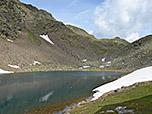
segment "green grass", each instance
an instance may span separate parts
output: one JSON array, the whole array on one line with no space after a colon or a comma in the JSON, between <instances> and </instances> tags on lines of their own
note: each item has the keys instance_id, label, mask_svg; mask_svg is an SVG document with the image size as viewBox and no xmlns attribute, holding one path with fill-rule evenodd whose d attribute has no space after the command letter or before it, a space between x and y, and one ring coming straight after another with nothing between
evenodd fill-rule
<instances>
[{"instance_id":1,"label":"green grass","mask_svg":"<svg viewBox=\"0 0 152 114\"><path fill-rule=\"evenodd\" d=\"M100 110L95 113L96 114L101 114L101 112L105 111L104 112L103 114L106 114L107 110L112 110L115 112L111 114L116 114L119 112L115 110L116 108L121 106L122 107L126 107L125 111L126 110L131 110L136 114L151 114L152 112L152 95L149 95L147 96L133 100L127 101L125 102L112 105L105 106L100 109Z\"/></svg>"},{"instance_id":2,"label":"green grass","mask_svg":"<svg viewBox=\"0 0 152 114\"><path fill-rule=\"evenodd\" d=\"M71 66L60 65L54 64L49 64L47 65L39 65L27 67L24 69L24 72L28 72L39 71L66 71L70 70L71 71L76 69Z\"/></svg>"},{"instance_id":3,"label":"green grass","mask_svg":"<svg viewBox=\"0 0 152 114\"><path fill-rule=\"evenodd\" d=\"M0 28L4 28L2 24L0 24Z\"/></svg>"},{"instance_id":4,"label":"green grass","mask_svg":"<svg viewBox=\"0 0 152 114\"><path fill-rule=\"evenodd\" d=\"M129 100L141 99L146 96L152 95L152 84L150 83L146 83L141 86L134 88L130 90L125 90L121 92L118 92L116 93L103 98L98 99L97 101L91 102L87 104L83 105L80 107L75 108L72 110L72 114L93 114L97 112L98 110L102 109L108 105L116 104L120 103L119 105L124 102L131 101ZM145 100L145 104L147 103Z\"/></svg>"},{"instance_id":5,"label":"green grass","mask_svg":"<svg viewBox=\"0 0 152 114\"><path fill-rule=\"evenodd\" d=\"M106 68L102 69L96 68L94 69L83 69L83 70L95 72L95 71L100 72L119 72L128 73L133 71L134 70L129 70L125 71L127 70L123 70L111 69Z\"/></svg>"},{"instance_id":6,"label":"green grass","mask_svg":"<svg viewBox=\"0 0 152 114\"><path fill-rule=\"evenodd\" d=\"M28 34L28 37L31 42L33 42L38 45L41 45L41 41L32 33L34 32L32 32L28 29L26 29Z\"/></svg>"}]
</instances>

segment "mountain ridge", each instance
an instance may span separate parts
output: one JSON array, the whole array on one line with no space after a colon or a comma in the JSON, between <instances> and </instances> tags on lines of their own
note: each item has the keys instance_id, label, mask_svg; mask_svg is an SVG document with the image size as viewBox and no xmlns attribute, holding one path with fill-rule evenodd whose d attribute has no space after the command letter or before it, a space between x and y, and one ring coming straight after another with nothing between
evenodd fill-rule
<instances>
[{"instance_id":1,"label":"mountain ridge","mask_svg":"<svg viewBox=\"0 0 152 114\"><path fill-rule=\"evenodd\" d=\"M129 46L133 44L128 42L123 39L117 37L113 39L96 39L93 35L89 34L84 30L80 28L70 25L66 25L62 22L56 20L51 14L46 11L39 9L34 6L27 4L22 3L18 0L1 0L0 5L0 48L1 52L0 57L0 68L7 70L10 70L18 72L31 71L38 71L61 70L79 70L80 67L84 66L88 66L92 69L98 69L102 64L106 65L108 61L111 61L112 63L104 69L115 69L113 68L119 69L118 65L123 66L120 64L113 64L116 63L120 63L123 54L122 50ZM21 68L18 69L10 68L8 64L17 65ZM50 40L54 44L51 44L43 38L41 37L42 35ZM40 64L33 65L34 61L38 61ZM103 58L107 58L105 62L102 61ZM81 62L85 59L87 59L87 62ZM119 57L115 55L121 55ZM114 60L118 58L118 61Z\"/></svg>"}]
</instances>

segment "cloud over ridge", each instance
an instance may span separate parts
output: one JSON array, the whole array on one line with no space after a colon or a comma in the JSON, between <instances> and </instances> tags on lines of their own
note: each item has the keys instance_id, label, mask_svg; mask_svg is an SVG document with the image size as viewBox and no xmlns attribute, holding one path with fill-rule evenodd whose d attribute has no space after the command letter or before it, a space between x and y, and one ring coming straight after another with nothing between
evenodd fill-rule
<instances>
[{"instance_id":1,"label":"cloud over ridge","mask_svg":"<svg viewBox=\"0 0 152 114\"><path fill-rule=\"evenodd\" d=\"M96 7L94 14L94 21L96 29L95 35L98 37L102 38L104 37L105 38L119 36L131 42L136 40L140 37L144 35L149 34L152 32L152 18L151 20L152 12L152 0L105 0L102 4Z\"/></svg>"}]
</instances>

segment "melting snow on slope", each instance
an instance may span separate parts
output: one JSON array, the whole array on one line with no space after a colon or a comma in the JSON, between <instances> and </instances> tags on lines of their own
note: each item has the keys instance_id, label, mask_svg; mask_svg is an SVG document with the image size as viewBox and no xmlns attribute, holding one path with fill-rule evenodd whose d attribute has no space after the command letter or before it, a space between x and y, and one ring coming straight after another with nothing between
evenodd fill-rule
<instances>
[{"instance_id":1,"label":"melting snow on slope","mask_svg":"<svg viewBox=\"0 0 152 114\"><path fill-rule=\"evenodd\" d=\"M15 41L8 39L7 40L8 42L12 42L13 43Z\"/></svg>"},{"instance_id":2,"label":"melting snow on slope","mask_svg":"<svg viewBox=\"0 0 152 114\"><path fill-rule=\"evenodd\" d=\"M111 64L111 61L106 62L109 64Z\"/></svg>"},{"instance_id":3,"label":"melting snow on slope","mask_svg":"<svg viewBox=\"0 0 152 114\"><path fill-rule=\"evenodd\" d=\"M5 74L9 73L13 73L15 72L7 71L0 69L0 74Z\"/></svg>"},{"instance_id":4,"label":"melting snow on slope","mask_svg":"<svg viewBox=\"0 0 152 114\"><path fill-rule=\"evenodd\" d=\"M123 77L118 79L118 80L108 83L97 88L92 91L97 92L95 93L93 95L94 98L91 100L95 100L102 96L103 94L113 90L115 90L124 86L129 86L134 84L138 82L141 82L152 81L152 66L150 67L148 67L137 70Z\"/></svg>"},{"instance_id":5,"label":"melting snow on slope","mask_svg":"<svg viewBox=\"0 0 152 114\"><path fill-rule=\"evenodd\" d=\"M35 61L34 60L33 65L39 65L42 64L38 61Z\"/></svg>"},{"instance_id":6,"label":"melting snow on slope","mask_svg":"<svg viewBox=\"0 0 152 114\"><path fill-rule=\"evenodd\" d=\"M90 66L81 66L85 69L90 68Z\"/></svg>"},{"instance_id":7,"label":"melting snow on slope","mask_svg":"<svg viewBox=\"0 0 152 114\"><path fill-rule=\"evenodd\" d=\"M106 59L107 58L102 58L102 62L104 62Z\"/></svg>"},{"instance_id":8,"label":"melting snow on slope","mask_svg":"<svg viewBox=\"0 0 152 114\"><path fill-rule=\"evenodd\" d=\"M92 66L81 66L83 67L79 67L79 69L88 69Z\"/></svg>"},{"instance_id":9,"label":"melting snow on slope","mask_svg":"<svg viewBox=\"0 0 152 114\"><path fill-rule=\"evenodd\" d=\"M99 68L103 68L106 67L102 65L100 66L99 67Z\"/></svg>"},{"instance_id":10,"label":"melting snow on slope","mask_svg":"<svg viewBox=\"0 0 152 114\"><path fill-rule=\"evenodd\" d=\"M82 62L87 62L87 59L83 59Z\"/></svg>"},{"instance_id":11,"label":"melting snow on slope","mask_svg":"<svg viewBox=\"0 0 152 114\"><path fill-rule=\"evenodd\" d=\"M41 37L45 40L52 44L53 46L54 44L50 39L48 36L49 35L40 35L40 37Z\"/></svg>"},{"instance_id":12,"label":"melting snow on slope","mask_svg":"<svg viewBox=\"0 0 152 114\"><path fill-rule=\"evenodd\" d=\"M13 68L17 69L21 68L19 66L15 65L8 64L8 66Z\"/></svg>"}]
</instances>

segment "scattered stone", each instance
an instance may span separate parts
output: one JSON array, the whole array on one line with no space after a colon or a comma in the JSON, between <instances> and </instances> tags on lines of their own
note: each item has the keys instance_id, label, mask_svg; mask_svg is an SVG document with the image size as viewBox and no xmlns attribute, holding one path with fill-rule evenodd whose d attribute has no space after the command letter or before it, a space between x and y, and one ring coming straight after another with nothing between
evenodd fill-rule
<instances>
[{"instance_id":1,"label":"scattered stone","mask_svg":"<svg viewBox=\"0 0 152 114\"><path fill-rule=\"evenodd\" d=\"M110 110L105 111L108 113L114 113L116 111Z\"/></svg>"},{"instance_id":2,"label":"scattered stone","mask_svg":"<svg viewBox=\"0 0 152 114\"><path fill-rule=\"evenodd\" d=\"M105 113L104 111L101 111L100 114Z\"/></svg>"},{"instance_id":3,"label":"scattered stone","mask_svg":"<svg viewBox=\"0 0 152 114\"><path fill-rule=\"evenodd\" d=\"M131 109L127 109L127 107L126 106L122 107L123 106L119 106L115 108L115 112L116 111L120 114L129 114L127 113L132 114L135 112Z\"/></svg>"},{"instance_id":4,"label":"scattered stone","mask_svg":"<svg viewBox=\"0 0 152 114\"><path fill-rule=\"evenodd\" d=\"M81 105L88 103L86 101L82 101L77 104L78 106Z\"/></svg>"}]
</instances>

